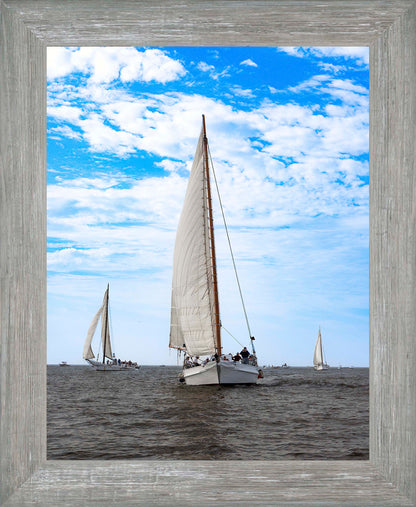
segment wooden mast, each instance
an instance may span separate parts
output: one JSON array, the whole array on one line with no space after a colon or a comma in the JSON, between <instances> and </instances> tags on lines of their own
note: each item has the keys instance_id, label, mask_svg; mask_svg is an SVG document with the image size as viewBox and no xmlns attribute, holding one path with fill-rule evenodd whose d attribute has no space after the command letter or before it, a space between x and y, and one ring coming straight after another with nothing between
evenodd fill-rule
<instances>
[{"instance_id":1,"label":"wooden mast","mask_svg":"<svg viewBox=\"0 0 416 507\"><path fill-rule=\"evenodd\" d=\"M319 328L320 344L320 350L322 365L324 364L323 353L322 342L322 338L320 330L320 326Z\"/></svg>"},{"instance_id":2,"label":"wooden mast","mask_svg":"<svg viewBox=\"0 0 416 507\"><path fill-rule=\"evenodd\" d=\"M221 330L219 308L218 286L217 279L216 254L215 251L214 228L213 223L212 204L210 182L208 155L208 143L206 133L205 116L202 114L203 132L204 161L207 185L207 193L209 217L210 244L211 248L211 254L213 273L213 288L214 302L215 324L216 346L216 351L219 356L221 356Z\"/></svg>"},{"instance_id":3,"label":"wooden mast","mask_svg":"<svg viewBox=\"0 0 416 507\"><path fill-rule=\"evenodd\" d=\"M104 328L104 332L103 351L103 364L105 364L105 359L106 355L105 354L107 338L108 322L108 311L109 291L109 285L108 283L106 294L107 294L106 299L106 310L104 318L105 318Z\"/></svg>"}]
</instances>

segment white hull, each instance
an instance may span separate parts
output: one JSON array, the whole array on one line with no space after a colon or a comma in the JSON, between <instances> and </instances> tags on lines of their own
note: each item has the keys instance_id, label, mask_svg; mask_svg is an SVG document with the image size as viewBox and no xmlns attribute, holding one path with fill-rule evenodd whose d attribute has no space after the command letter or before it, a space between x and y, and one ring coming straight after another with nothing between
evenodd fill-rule
<instances>
[{"instance_id":1,"label":"white hull","mask_svg":"<svg viewBox=\"0 0 416 507\"><path fill-rule=\"evenodd\" d=\"M326 370L330 367L327 365L316 365L318 366L314 366L314 369L318 371Z\"/></svg>"},{"instance_id":2,"label":"white hull","mask_svg":"<svg viewBox=\"0 0 416 507\"><path fill-rule=\"evenodd\" d=\"M105 364L90 359L86 361L97 371L120 371L135 370L140 368L140 366L138 365L131 365Z\"/></svg>"},{"instance_id":3,"label":"white hull","mask_svg":"<svg viewBox=\"0 0 416 507\"><path fill-rule=\"evenodd\" d=\"M218 364L216 361L211 361L205 365L183 369L183 377L187 385L213 385L236 384L253 384L257 383L259 372L258 368L254 366L231 361L225 361L221 360Z\"/></svg>"}]
</instances>

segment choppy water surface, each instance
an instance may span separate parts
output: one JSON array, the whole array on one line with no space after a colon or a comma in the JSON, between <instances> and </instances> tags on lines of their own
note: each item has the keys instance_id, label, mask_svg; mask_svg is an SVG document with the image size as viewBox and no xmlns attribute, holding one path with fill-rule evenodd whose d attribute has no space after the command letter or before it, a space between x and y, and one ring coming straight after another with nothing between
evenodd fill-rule
<instances>
[{"instance_id":1,"label":"choppy water surface","mask_svg":"<svg viewBox=\"0 0 416 507\"><path fill-rule=\"evenodd\" d=\"M345 368L316 372L311 368L265 369L265 377L259 385L226 387L210 386L198 387L182 385L177 379L178 367L143 366L137 371L105 373L94 371L90 366L74 366L62 367L50 365L48 369L48 408L47 413L48 459L259 459L263 460L294 459L368 459L368 368Z\"/></svg>"}]
</instances>

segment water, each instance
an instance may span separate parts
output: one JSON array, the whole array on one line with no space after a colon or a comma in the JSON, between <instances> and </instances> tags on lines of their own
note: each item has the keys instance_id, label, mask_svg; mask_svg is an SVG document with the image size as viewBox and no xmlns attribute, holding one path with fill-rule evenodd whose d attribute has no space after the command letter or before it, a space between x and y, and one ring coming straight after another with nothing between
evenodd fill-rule
<instances>
[{"instance_id":1,"label":"water","mask_svg":"<svg viewBox=\"0 0 416 507\"><path fill-rule=\"evenodd\" d=\"M47 451L49 459L167 459L268 460L291 459L368 459L368 434L369 414L368 391L368 368L333 368L319 373L310 368L265 369L265 376L260 385L226 387L212 386L197 387L180 384L177 379L178 367L143 366L137 371L105 373L97 372L88 366L74 366L62 367L50 365L48 369Z\"/></svg>"}]
</instances>

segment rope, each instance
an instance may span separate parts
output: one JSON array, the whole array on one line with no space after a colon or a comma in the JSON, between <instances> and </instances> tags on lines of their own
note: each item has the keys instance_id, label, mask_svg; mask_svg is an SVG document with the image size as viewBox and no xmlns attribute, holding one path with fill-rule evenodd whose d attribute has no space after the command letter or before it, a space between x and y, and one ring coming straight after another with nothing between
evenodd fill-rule
<instances>
[{"instance_id":1,"label":"rope","mask_svg":"<svg viewBox=\"0 0 416 507\"><path fill-rule=\"evenodd\" d=\"M113 348L115 347L115 343L112 326L111 312L110 305L108 302L108 315L110 334L110 338L112 345L112 352L114 355Z\"/></svg>"},{"instance_id":2,"label":"rope","mask_svg":"<svg viewBox=\"0 0 416 507\"><path fill-rule=\"evenodd\" d=\"M240 346L244 347L244 345L239 342L226 328L222 325L221 324L222 329L223 329L237 342Z\"/></svg>"},{"instance_id":3,"label":"rope","mask_svg":"<svg viewBox=\"0 0 416 507\"><path fill-rule=\"evenodd\" d=\"M238 287L243 309L249 335L250 341L252 348L254 354L255 351L251 332L247 314L242 293L233 253L230 239L227 225L223 208L215 171L210 150L208 145L208 151L215 183L221 211L225 228L227 238L231 255L233 265Z\"/></svg>"}]
</instances>

